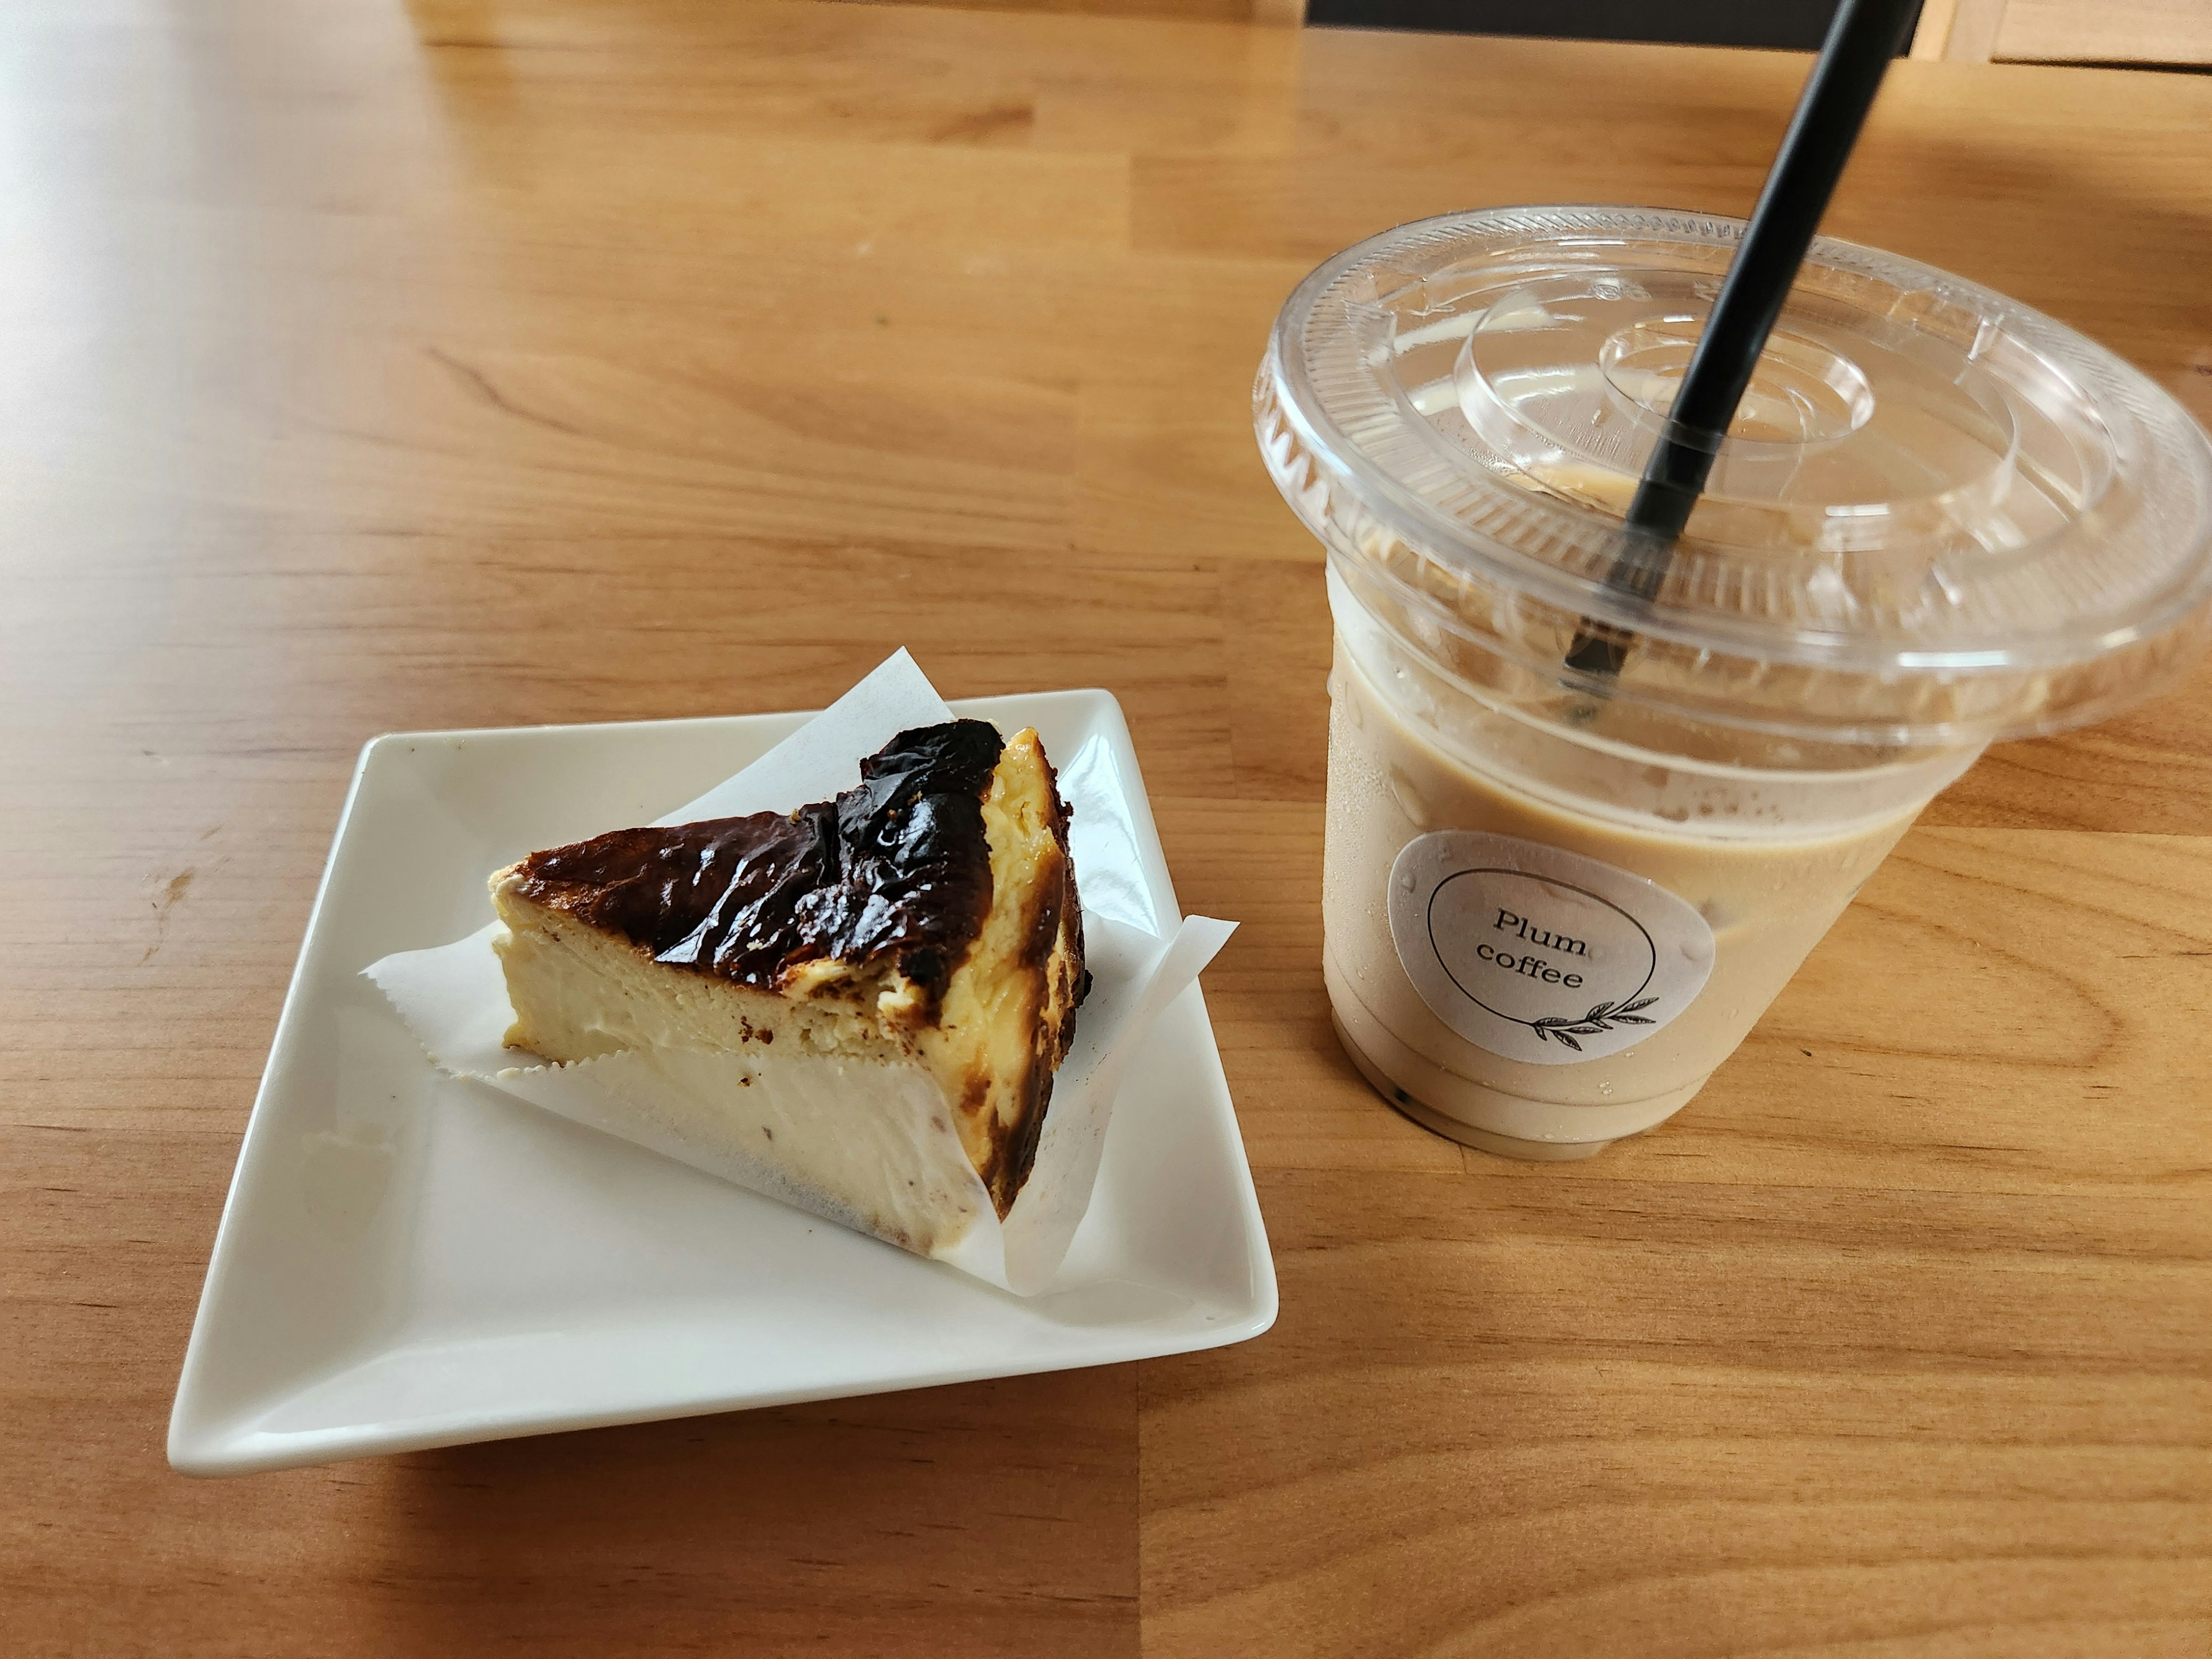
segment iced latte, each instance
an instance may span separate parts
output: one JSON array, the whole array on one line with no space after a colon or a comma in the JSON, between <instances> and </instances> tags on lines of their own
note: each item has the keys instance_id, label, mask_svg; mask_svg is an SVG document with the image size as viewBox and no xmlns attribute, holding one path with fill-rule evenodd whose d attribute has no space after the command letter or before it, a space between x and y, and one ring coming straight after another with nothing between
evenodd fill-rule
<instances>
[{"instance_id":1,"label":"iced latte","mask_svg":"<svg viewBox=\"0 0 2212 1659\"><path fill-rule=\"evenodd\" d=\"M1632 602L1605 580L1632 489L1740 228L1732 222L1616 209L1498 210L1402 228L1324 264L1285 306L1255 395L1261 444L1285 495L1327 546L1337 635L1331 674L1323 967L1339 1036L1360 1072L1401 1110L1460 1140L1521 1157L1577 1157L1668 1117L1723 1063L1928 801L1997 736L2096 717L2179 671L2206 632L2212 449L2180 408L2108 352L2000 295L1875 251L1817 243L1656 596ZM1627 643L1617 677L1566 665L1577 635L1595 626Z\"/></svg>"}]
</instances>

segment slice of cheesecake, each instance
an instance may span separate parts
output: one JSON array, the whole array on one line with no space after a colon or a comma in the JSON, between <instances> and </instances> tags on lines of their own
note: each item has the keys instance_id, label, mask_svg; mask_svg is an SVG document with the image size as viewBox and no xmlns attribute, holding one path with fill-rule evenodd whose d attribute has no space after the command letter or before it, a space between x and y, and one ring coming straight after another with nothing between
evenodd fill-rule
<instances>
[{"instance_id":1,"label":"slice of cheesecake","mask_svg":"<svg viewBox=\"0 0 2212 1659\"><path fill-rule=\"evenodd\" d=\"M555 1062L634 1055L605 1073L638 1111L656 1114L708 1166L926 1255L955 1244L980 1212L976 1183L1002 1219L1024 1184L1087 978L1065 803L1035 731L1005 739L988 722L961 720L904 732L862 763L859 787L795 811L619 831L532 854L491 877L493 902L508 932L495 943L516 1018L507 1043Z\"/></svg>"}]
</instances>

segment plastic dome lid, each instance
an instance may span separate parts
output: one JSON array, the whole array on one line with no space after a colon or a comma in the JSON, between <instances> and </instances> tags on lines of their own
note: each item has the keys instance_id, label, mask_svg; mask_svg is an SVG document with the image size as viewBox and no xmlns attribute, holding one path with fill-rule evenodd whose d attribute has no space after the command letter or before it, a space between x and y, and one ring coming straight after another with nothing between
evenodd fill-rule
<instances>
[{"instance_id":1,"label":"plastic dome lid","mask_svg":"<svg viewBox=\"0 0 2212 1659\"><path fill-rule=\"evenodd\" d=\"M1584 619L1635 636L1619 682L1583 685L1724 724L1850 741L1942 742L2021 733L2093 720L2143 696L2185 666L2212 629L2212 444L2176 400L2114 355L2054 320L1975 283L1884 252L1824 238L1814 243L1658 592L1648 604L1608 584L1625 512L1744 226L1731 219L1620 207L1484 210L1401 226L1330 259L1298 286L1279 316L1255 395L1261 445L1279 487L1358 585L1388 594L1405 629L1482 649L1575 687L1563 657Z\"/></svg>"}]
</instances>

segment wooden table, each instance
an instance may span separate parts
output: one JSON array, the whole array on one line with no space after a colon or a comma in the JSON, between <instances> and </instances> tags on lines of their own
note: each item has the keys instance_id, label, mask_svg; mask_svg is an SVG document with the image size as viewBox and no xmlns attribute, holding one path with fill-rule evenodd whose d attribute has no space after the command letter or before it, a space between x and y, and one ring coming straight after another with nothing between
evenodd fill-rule
<instances>
[{"instance_id":1,"label":"wooden table","mask_svg":"<svg viewBox=\"0 0 2212 1659\"><path fill-rule=\"evenodd\" d=\"M1564 198L1746 209L1806 62L1780 55L776 4L423 1L164 9L89 0L12 9L0 39L0 1651L29 1655L1224 1654L2206 1656L2212 1624L2212 676L2094 732L1999 750L1936 805L1705 1096L1666 1129L1577 1167L1518 1167L1432 1138L1374 1099L1331 1040L1317 963L1326 620L1317 550L1273 494L1248 434L1248 385L1275 307L1313 261L1375 228L1453 206ZM1128 708L1184 902L1245 924L1207 988L1278 1256L1281 1322L1255 1344L1163 1362L194 1484L164 1466L164 1420L230 1169L356 750L381 729L701 714L818 704L903 641L951 696L1103 684ZM2094 331L2212 415L2212 80L2140 73L1904 64L1895 74L1831 226L1987 281Z\"/></svg>"}]
</instances>

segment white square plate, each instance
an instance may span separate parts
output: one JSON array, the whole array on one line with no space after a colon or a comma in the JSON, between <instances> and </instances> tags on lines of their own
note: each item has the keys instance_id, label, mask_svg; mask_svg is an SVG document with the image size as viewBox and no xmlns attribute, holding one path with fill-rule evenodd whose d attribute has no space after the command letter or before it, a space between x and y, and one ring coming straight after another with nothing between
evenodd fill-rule
<instances>
[{"instance_id":1,"label":"white square plate","mask_svg":"<svg viewBox=\"0 0 2212 1659\"><path fill-rule=\"evenodd\" d=\"M1024 1300L434 1068L362 969L387 954L459 938L489 920L486 874L531 850L651 818L734 774L810 718L791 713L713 720L384 736L363 750L241 1149L174 1402L167 1454L180 1472L216 1476L471 1441L1138 1359L1246 1340L1273 1322L1278 1295L1262 1224L1202 996L1194 984L1163 1015L1129 1066L1091 1202L1054 1291ZM1111 695L1094 690L956 703L1007 730L1034 724L1055 758L1100 739L1125 793L1142 891L1118 895L1169 928L1180 919L1124 720ZM1073 852L1081 874L1086 830L1079 816Z\"/></svg>"}]
</instances>

